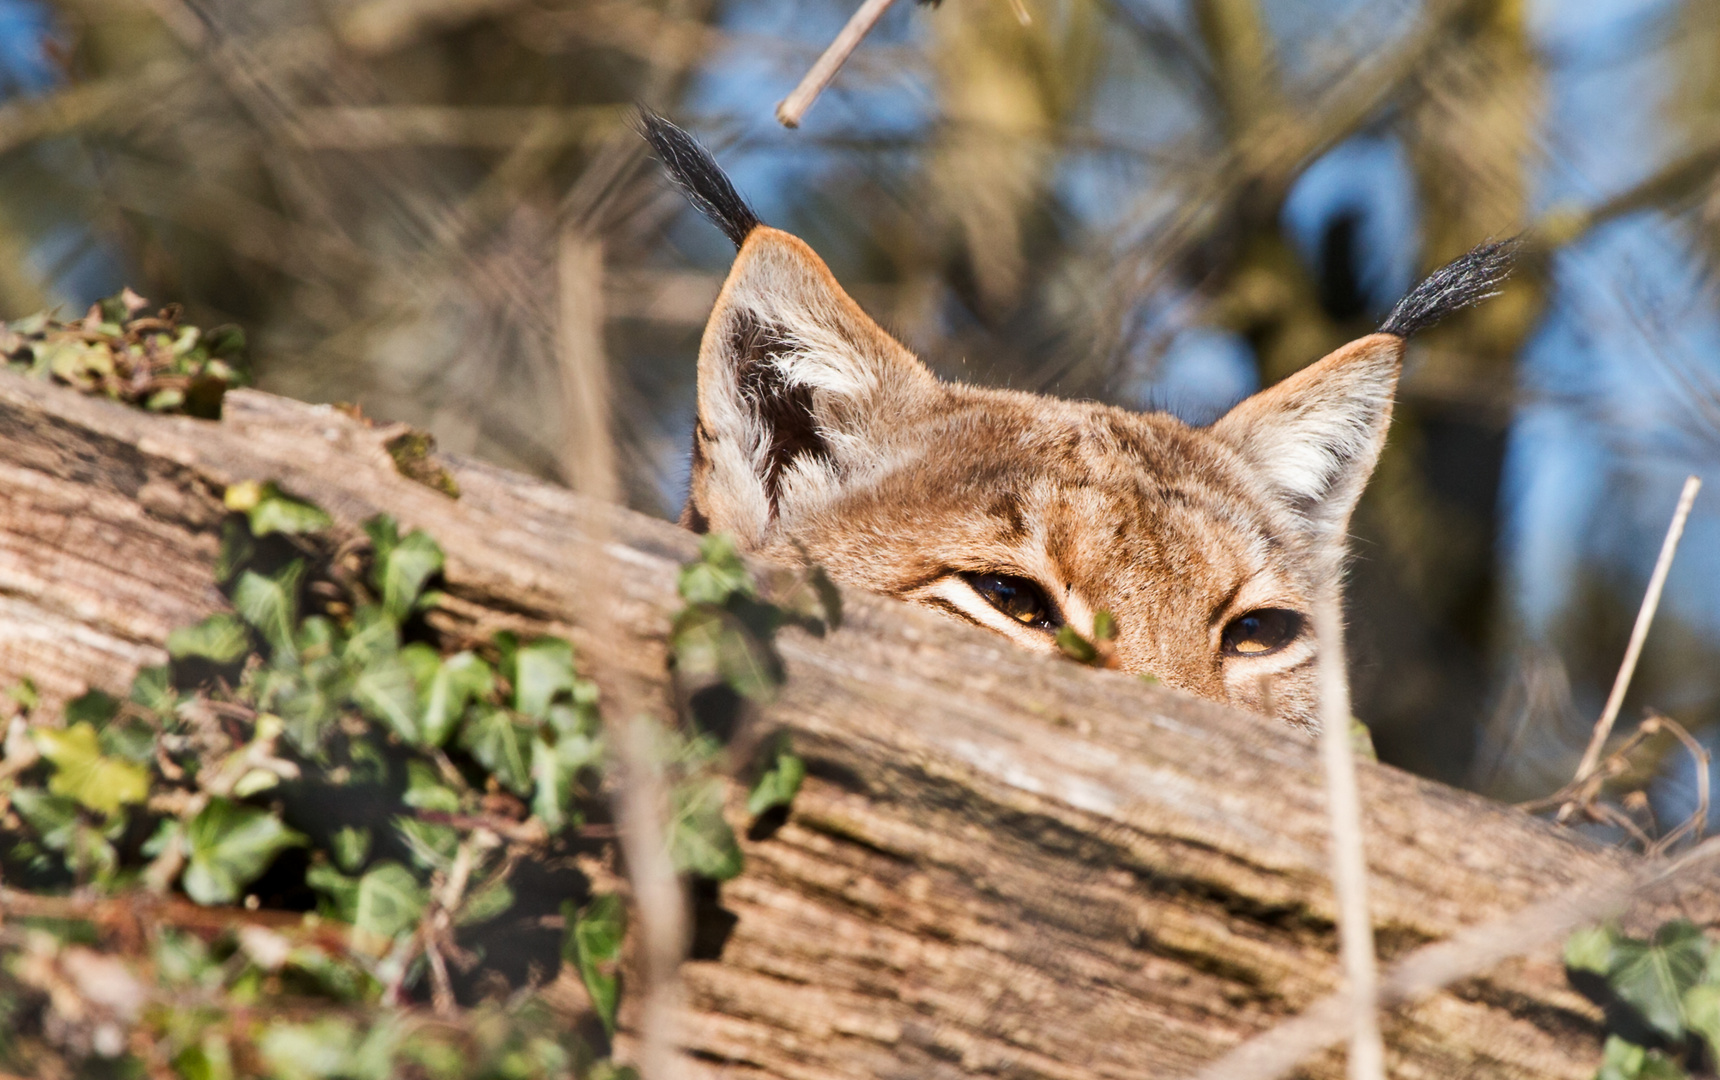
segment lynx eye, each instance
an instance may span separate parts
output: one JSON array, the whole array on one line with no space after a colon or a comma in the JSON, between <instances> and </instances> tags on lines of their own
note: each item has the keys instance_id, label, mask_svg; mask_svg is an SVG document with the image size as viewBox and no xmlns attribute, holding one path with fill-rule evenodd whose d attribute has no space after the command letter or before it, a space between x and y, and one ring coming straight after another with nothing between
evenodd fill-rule
<instances>
[{"instance_id":1,"label":"lynx eye","mask_svg":"<svg viewBox=\"0 0 1720 1080\"><path fill-rule=\"evenodd\" d=\"M1224 629L1221 640L1222 651L1227 655L1248 657L1263 656L1278 650L1299 636L1303 625L1303 616L1285 609L1264 608L1250 611L1232 620Z\"/></svg>"},{"instance_id":2,"label":"lynx eye","mask_svg":"<svg viewBox=\"0 0 1720 1080\"><path fill-rule=\"evenodd\" d=\"M1024 625L1049 630L1061 624L1061 618L1041 588L1034 582L1021 576L987 573L962 573L963 580L998 611Z\"/></svg>"}]
</instances>

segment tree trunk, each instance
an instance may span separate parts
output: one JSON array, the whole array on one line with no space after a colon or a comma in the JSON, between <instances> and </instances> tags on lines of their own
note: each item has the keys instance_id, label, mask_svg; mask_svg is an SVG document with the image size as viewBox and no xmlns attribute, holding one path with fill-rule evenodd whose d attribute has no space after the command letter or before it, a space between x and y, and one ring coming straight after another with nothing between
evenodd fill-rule
<instances>
[{"instance_id":1,"label":"tree trunk","mask_svg":"<svg viewBox=\"0 0 1720 1080\"><path fill-rule=\"evenodd\" d=\"M746 720L753 735L787 728L810 773L783 826L746 842L746 872L700 903L695 957L684 968L688 1009L683 1035L692 1075L740 1077L1168 1077L1194 1068L1333 991L1338 977L1321 776L1312 740L1301 734L1120 675L1021 652L995 638L885 599L848 592L842 628L823 638L788 629L777 640L789 677L779 700ZM31 676L47 700L61 702L90 686L123 692L138 664L162 662L166 634L225 606L212 578L225 485L266 478L326 509L344 529L381 510L429 531L447 552L446 590L436 625L454 636L508 627L568 635L599 679L668 702L665 635L677 601L674 571L695 552L694 538L675 527L480 464L446 460L462 494L456 499L401 475L383 444L400 429L372 429L337 411L250 392L231 393L221 423L155 416L0 373L0 680ZM1583 883L1619 875L1633 860L1486 800L1367 763L1362 778L1377 937L1387 958ZM1588 1078L1599 1063L1600 1012L1569 988L1556 953L1543 950L1399 1012L1387 1024L1394 1075ZM1339 1075L1337 1051L1307 1065L1313 1075Z\"/></svg>"}]
</instances>

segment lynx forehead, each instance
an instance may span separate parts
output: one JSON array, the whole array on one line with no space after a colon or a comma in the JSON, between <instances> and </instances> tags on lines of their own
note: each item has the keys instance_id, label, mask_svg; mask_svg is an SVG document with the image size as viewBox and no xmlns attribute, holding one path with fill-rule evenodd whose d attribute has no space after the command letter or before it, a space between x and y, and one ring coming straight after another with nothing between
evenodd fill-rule
<instances>
[{"instance_id":1,"label":"lynx forehead","mask_svg":"<svg viewBox=\"0 0 1720 1080\"><path fill-rule=\"evenodd\" d=\"M762 225L707 153L682 130L648 113L642 128L675 181L740 249L701 342L690 495L682 521L696 531L730 531L745 547L788 562L811 557L837 580L914 602L1000 633L1025 648L1049 653L1063 624L1090 635L1097 611L1114 615L1117 665L1206 697L1307 725L1317 716L1316 650L1306 613L1340 588L1348 520L1385 439L1405 338L1418 328L1492 293L1509 268L1511 244L1486 244L1417 285L1381 327L1238 405L1208 429L1165 415L940 381L851 301L813 250L794 236Z\"/></svg>"}]
</instances>

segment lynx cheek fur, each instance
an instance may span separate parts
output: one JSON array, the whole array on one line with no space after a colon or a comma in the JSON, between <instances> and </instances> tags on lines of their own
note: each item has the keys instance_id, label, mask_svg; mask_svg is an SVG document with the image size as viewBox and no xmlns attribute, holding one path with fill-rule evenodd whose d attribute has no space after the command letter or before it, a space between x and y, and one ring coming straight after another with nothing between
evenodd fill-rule
<instances>
[{"instance_id":1,"label":"lynx cheek fur","mask_svg":"<svg viewBox=\"0 0 1720 1080\"><path fill-rule=\"evenodd\" d=\"M1053 653L1055 630L1067 623L1090 635L1096 611L1107 610L1116 618L1116 664L1213 700L1249 707L1299 725L1313 725L1317 712L1315 641L1306 617L1315 601L1340 589L1348 519L1384 443L1406 337L1416 329L1493 293L1508 270L1511 244L1487 244L1429 277L1405 298L1382 328L1245 400L1209 428L1194 428L1171 416L940 381L854 304L810 247L792 235L762 225L706 152L683 131L647 112L642 129L678 185L737 245L739 253L704 333L698 364L698 417L684 526L732 533L743 547L783 561L817 561L834 579L926 606L994 631L1031 650Z\"/></svg>"}]
</instances>

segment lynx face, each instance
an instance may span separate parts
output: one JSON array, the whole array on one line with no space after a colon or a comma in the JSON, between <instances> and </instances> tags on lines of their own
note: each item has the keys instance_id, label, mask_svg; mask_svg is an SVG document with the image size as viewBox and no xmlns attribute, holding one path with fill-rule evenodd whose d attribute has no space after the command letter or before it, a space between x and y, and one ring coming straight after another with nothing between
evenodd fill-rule
<instances>
[{"instance_id":1,"label":"lynx face","mask_svg":"<svg viewBox=\"0 0 1720 1080\"><path fill-rule=\"evenodd\" d=\"M1246 401L1210 429L1193 428L1168 415L941 382L854 305L807 246L785 233L759 226L748 235L704 335L699 364L699 411L690 499L682 521L694 529L731 532L746 547L787 562L810 556L839 581L878 591L995 631L1034 651L1055 652L1054 633L1065 623L1090 636L1096 611L1113 613L1117 665L1206 697L1308 724L1317 709L1311 603L1337 584L1345 524L1384 439L1403 340L1383 334L1361 339L1294 377Z\"/></svg>"},{"instance_id":2,"label":"lynx face","mask_svg":"<svg viewBox=\"0 0 1720 1080\"><path fill-rule=\"evenodd\" d=\"M1116 665L1200 695L1310 726L1317 716L1316 650L1309 612L1339 591L1348 519L1384 443L1406 335L1486 295L1506 273L1512 245L1485 245L1422 282L1393 313L1382 332L1356 340L1235 408L1209 428L1194 428L1168 415L941 382L852 302L807 244L759 222L703 149L672 124L646 114L643 131L684 191L733 239L740 251L701 341L690 497L682 521L696 531L729 531L745 547L786 562L812 558L839 581L884 593L992 630L1033 651L1055 652L1055 632L1066 624L1091 637L1095 613L1108 610L1116 621Z\"/></svg>"}]
</instances>

